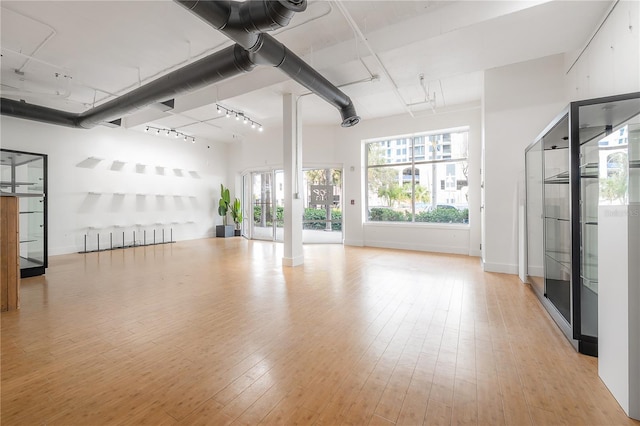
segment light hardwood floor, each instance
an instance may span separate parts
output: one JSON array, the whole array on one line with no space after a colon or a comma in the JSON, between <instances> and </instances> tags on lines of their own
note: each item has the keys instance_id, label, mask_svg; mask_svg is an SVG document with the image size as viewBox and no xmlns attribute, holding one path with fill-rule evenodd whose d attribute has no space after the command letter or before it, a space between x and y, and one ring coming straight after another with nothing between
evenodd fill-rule
<instances>
[{"instance_id":1,"label":"light hardwood floor","mask_svg":"<svg viewBox=\"0 0 640 426\"><path fill-rule=\"evenodd\" d=\"M529 289L514 276L481 272L478 258L331 245L305 245L305 265L297 268L281 267L282 245L234 238L201 240L94 254L51 257L47 276L22 280L21 310L1 314L1 425L130 425L271 424L364 425L477 424L481 425L636 424L628 419L597 376L597 359L575 353Z\"/></svg>"}]
</instances>

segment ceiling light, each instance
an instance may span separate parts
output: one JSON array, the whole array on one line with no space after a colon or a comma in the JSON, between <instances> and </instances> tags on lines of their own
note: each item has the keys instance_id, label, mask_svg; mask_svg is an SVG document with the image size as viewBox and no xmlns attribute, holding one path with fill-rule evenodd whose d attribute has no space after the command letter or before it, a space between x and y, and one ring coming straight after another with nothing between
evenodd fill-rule
<instances>
[{"instance_id":1,"label":"ceiling light","mask_svg":"<svg viewBox=\"0 0 640 426\"><path fill-rule=\"evenodd\" d=\"M232 109L226 107L216 103L216 110L218 114L222 114L224 112L226 117L228 118L232 116L235 116L236 121L240 121L240 118L242 118L242 124L246 125L250 124L252 129L258 128L259 131L262 131L262 125L253 120L249 117L243 112L236 111Z\"/></svg>"},{"instance_id":2,"label":"ceiling light","mask_svg":"<svg viewBox=\"0 0 640 426\"><path fill-rule=\"evenodd\" d=\"M155 131L155 134L158 135L162 134L163 135L169 136L173 135L175 139L182 138L187 142L190 138L195 144L195 137L187 135L175 129L160 128L152 126L145 126L145 133L151 130Z\"/></svg>"}]
</instances>

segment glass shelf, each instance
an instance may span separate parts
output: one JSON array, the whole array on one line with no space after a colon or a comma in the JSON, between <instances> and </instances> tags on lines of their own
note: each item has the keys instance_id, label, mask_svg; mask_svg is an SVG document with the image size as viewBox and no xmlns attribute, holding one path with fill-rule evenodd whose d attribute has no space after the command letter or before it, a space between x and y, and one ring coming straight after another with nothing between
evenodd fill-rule
<instances>
[{"instance_id":1,"label":"glass shelf","mask_svg":"<svg viewBox=\"0 0 640 426\"><path fill-rule=\"evenodd\" d=\"M556 251L557 252L551 251L547 251L545 254L547 258L564 267L569 271L571 264L571 258L570 253L566 252Z\"/></svg>"},{"instance_id":2,"label":"glass shelf","mask_svg":"<svg viewBox=\"0 0 640 426\"><path fill-rule=\"evenodd\" d=\"M587 163L580 166L580 174L581 178L599 179L599 165L596 161L592 163Z\"/></svg>"},{"instance_id":3,"label":"glass shelf","mask_svg":"<svg viewBox=\"0 0 640 426\"><path fill-rule=\"evenodd\" d=\"M549 177L544 180L545 184L568 184L569 182L569 173L567 170L566 172L562 172Z\"/></svg>"}]
</instances>

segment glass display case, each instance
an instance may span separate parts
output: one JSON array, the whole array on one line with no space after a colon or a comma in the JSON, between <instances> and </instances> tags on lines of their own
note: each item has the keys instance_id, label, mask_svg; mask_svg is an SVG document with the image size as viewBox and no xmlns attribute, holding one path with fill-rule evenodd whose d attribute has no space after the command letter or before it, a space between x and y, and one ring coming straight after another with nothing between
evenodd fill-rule
<instances>
[{"instance_id":1,"label":"glass display case","mask_svg":"<svg viewBox=\"0 0 640 426\"><path fill-rule=\"evenodd\" d=\"M607 185L603 177L617 166L603 160L604 141L612 134L626 128L627 123L640 113L640 92L610 97L573 102L554 119L525 152L527 205L527 275L533 289L555 321L580 352L597 356L598 348L598 209L602 186Z\"/></svg>"},{"instance_id":2,"label":"glass display case","mask_svg":"<svg viewBox=\"0 0 640 426\"><path fill-rule=\"evenodd\" d=\"M47 155L1 149L0 154L0 190L2 195L10 195L19 197L19 226L20 248L20 269L22 278L44 274L47 262Z\"/></svg>"}]
</instances>

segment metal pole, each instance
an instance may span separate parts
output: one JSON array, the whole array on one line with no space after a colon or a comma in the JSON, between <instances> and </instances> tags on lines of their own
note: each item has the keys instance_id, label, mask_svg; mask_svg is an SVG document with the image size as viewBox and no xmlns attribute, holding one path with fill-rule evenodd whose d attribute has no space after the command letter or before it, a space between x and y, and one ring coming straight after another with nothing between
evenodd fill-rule
<instances>
[{"instance_id":1,"label":"metal pole","mask_svg":"<svg viewBox=\"0 0 640 426\"><path fill-rule=\"evenodd\" d=\"M133 247L135 248L136 241L135 236L135 229L133 232Z\"/></svg>"},{"instance_id":2,"label":"metal pole","mask_svg":"<svg viewBox=\"0 0 640 426\"><path fill-rule=\"evenodd\" d=\"M112 238L112 234L110 231L110 250L113 250Z\"/></svg>"},{"instance_id":3,"label":"metal pole","mask_svg":"<svg viewBox=\"0 0 640 426\"><path fill-rule=\"evenodd\" d=\"M84 237L84 251L86 254L87 250L87 234L85 234Z\"/></svg>"},{"instance_id":4,"label":"metal pole","mask_svg":"<svg viewBox=\"0 0 640 426\"><path fill-rule=\"evenodd\" d=\"M97 234L97 251L100 251L99 242L99 231Z\"/></svg>"},{"instance_id":5,"label":"metal pole","mask_svg":"<svg viewBox=\"0 0 640 426\"><path fill-rule=\"evenodd\" d=\"M165 230L163 227L162 232L162 242L164 245L165 241Z\"/></svg>"},{"instance_id":6,"label":"metal pole","mask_svg":"<svg viewBox=\"0 0 640 426\"><path fill-rule=\"evenodd\" d=\"M154 228L153 233L153 243L155 246L156 242L156 231Z\"/></svg>"}]
</instances>

